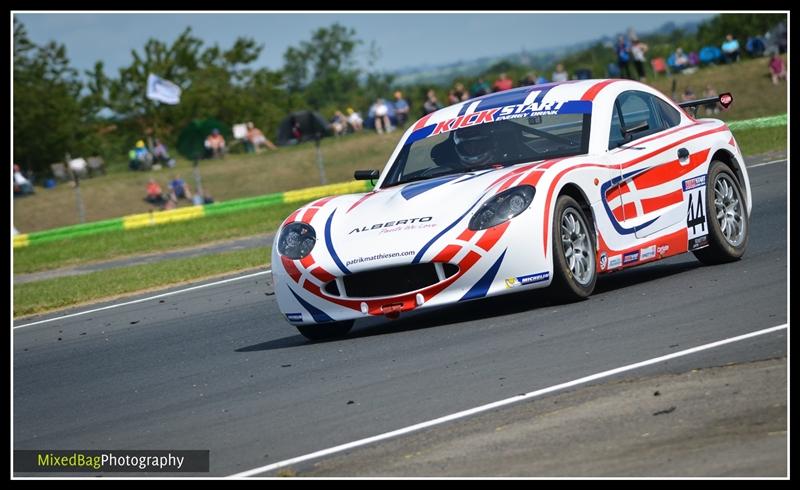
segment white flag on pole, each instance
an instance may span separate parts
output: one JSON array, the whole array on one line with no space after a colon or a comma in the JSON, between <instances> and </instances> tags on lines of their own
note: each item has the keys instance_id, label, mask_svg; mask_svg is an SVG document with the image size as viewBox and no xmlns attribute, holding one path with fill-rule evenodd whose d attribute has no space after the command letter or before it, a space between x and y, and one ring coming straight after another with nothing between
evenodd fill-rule
<instances>
[{"instance_id":1,"label":"white flag on pole","mask_svg":"<svg viewBox=\"0 0 800 490\"><path fill-rule=\"evenodd\" d=\"M147 84L147 98L169 104L174 105L180 103L181 88L174 83L159 77L151 73L148 77Z\"/></svg>"}]
</instances>

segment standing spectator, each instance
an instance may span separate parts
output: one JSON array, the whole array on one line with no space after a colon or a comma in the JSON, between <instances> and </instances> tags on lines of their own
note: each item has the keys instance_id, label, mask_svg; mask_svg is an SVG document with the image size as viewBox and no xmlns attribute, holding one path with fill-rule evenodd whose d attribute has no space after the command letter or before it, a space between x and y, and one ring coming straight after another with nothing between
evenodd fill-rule
<instances>
[{"instance_id":1,"label":"standing spectator","mask_svg":"<svg viewBox=\"0 0 800 490\"><path fill-rule=\"evenodd\" d=\"M214 128L211 134L206 138L205 143L206 155L208 158L217 157L224 157L225 145L225 140L218 129Z\"/></svg>"},{"instance_id":2,"label":"standing spectator","mask_svg":"<svg viewBox=\"0 0 800 490\"><path fill-rule=\"evenodd\" d=\"M615 48L615 52L617 57L617 61L620 71L621 76L625 78L632 79L629 67L630 57L630 47L624 36L620 35Z\"/></svg>"},{"instance_id":3,"label":"standing spectator","mask_svg":"<svg viewBox=\"0 0 800 490\"><path fill-rule=\"evenodd\" d=\"M436 97L435 91L433 89L429 89L427 93L426 100L423 105L423 116L429 114L438 110L442 107L439 103Z\"/></svg>"},{"instance_id":4,"label":"standing spectator","mask_svg":"<svg viewBox=\"0 0 800 490\"><path fill-rule=\"evenodd\" d=\"M778 85L781 79L786 80L786 69L785 64L783 60L778 53L779 52L774 52L771 57L769 63L770 74L772 79L773 84Z\"/></svg>"},{"instance_id":5,"label":"standing spectator","mask_svg":"<svg viewBox=\"0 0 800 490\"><path fill-rule=\"evenodd\" d=\"M34 193L34 189L31 183L23 174L19 165L14 163L13 167L14 173L13 172L14 192L14 196L23 196Z\"/></svg>"},{"instance_id":6,"label":"standing spectator","mask_svg":"<svg viewBox=\"0 0 800 490\"><path fill-rule=\"evenodd\" d=\"M378 98L371 108L370 113L374 118L376 133L381 134L385 132L389 132L393 130L388 114L389 110L386 104L382 98Z\"/></svg>"},{"instance_id":7,"label":"standing spectator","mask_svg":"<svg viewBox=\"0 0 800 490\"><path fill-rule=\"evenodd\" d=\"M348 114L348 118L347 120L350 126L354 132L361 131L363 128L363 120L358 112L354 111L352 107L347 109Z\"/></svg>"},{"instance_id":8,"label":"standing spectator","mask_svg":"<svg viewBox=\"0 0 800 490\"><path fill-rule=\"evenodd\" d=\"M258 153L262 145L263 146L271 150L275 150L278 148L269 140L268 140L260 129L254 126L253 122L247 122L247 133L246 137L253 149Z\"/></svg>"},{"instance_id":9,"label":"standing spectator","mask_svg":"<svg viewBox=\"0 0 800 490\"><path fill-rule=\"evenodd\" d=\"M648 45L638 39L634 39L631 48L631 54L633 58L634 66L638 75L638 80L644 82L646 79L645 67L646 65L646 53L648 50Z\"/></svg>"},{"instance_id":10,"label":"standing spectator","mask_svg":"<svg viewBox=\"0 0 800 490\"><path fill-rule=\"evenodd\" d=\"M568 72L564 68L563 64L559 63L556 68L552 75L552 81L555 83L568 81L569 77Z\"/></svg>"},{"instance_id":11,"label":"standing spectator","mask_svg":"<svg viewBox=\"0 0 800 490\"><path fill-rule=\"evenodd\" d=\"M403 126L408 119L410 108L409 104L403 97L402 92L398 90L394 92L395 103L394 101L395 113L396 117L398 126Z\"/></svg>"},{"instance_id":12,"label":"standing spectator","mask_svg":"<svg viewBox=\"0 0 800 490\"><path fill-rule=\"evenodd\" d=\"M484 81L482 77L479 77L477 81L473 84L470 91L472 97L477 97L485 95L489 93L490 86Z\"/></svg>"},{"instance_id":13,"label":"standing spectator","mask_svg":"<svg viewBox=\"0 0 800 490\"><path fill-rule=\"evenodd\" d=\"M496 80L493 86L493 91L496 92L504 91L513 88L513 83L508 77L505 73L500 73L498 80Z\"/></svg>"},{"instance_id":14,"label":"standing spectator","mask_svg":"<svg viewBox=\"0 0 800 490\"><path fill-rule=\"evenodd\" d=\"M725 42L721 45L721 49L723 53L726 63L730 63L738 61L740 52L740 46L738 40L736 40L732 34L727 34Z\"/></svg>"}]
</instances>

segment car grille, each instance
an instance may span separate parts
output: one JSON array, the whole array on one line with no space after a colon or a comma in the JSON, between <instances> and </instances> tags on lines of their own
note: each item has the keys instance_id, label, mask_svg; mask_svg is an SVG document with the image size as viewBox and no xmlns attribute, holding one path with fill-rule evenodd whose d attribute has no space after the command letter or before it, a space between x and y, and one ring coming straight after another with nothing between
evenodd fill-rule
<instances>
[{"instance_id":1,"label":"car grille","mask_svg":"<svg viewBox=\"0 0 800 490\"><path fill-rule=\"evenodd\" d=\"M347 275L341 278L341 283L344 287L344 292L340 291L338 281L331 281L324 288L327 293L336 296L344 296L356 298L363 298L393 296L419 290L437 283L456 274L459 269L457 265L451 264L442 264L442 278L437 274L435 263L421 263L367 271Z\"/></svg>"}]
</instances>

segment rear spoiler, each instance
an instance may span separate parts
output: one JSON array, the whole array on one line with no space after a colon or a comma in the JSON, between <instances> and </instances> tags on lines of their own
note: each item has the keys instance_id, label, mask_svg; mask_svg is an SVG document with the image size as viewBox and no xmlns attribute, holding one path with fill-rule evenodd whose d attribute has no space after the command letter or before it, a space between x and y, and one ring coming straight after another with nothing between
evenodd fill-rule
<instances>
[{"instance_id":1,"label":"rear spoiler","mask_svg":"<svg viewBox=\"0 0 800 490\"><path fill-rule=\"evenodd\" d=\"M696 116L698 107L718 102L726 109L732 104L733 98L731 93L723 93L716 97L713 97L688 101L678 103L679 106L685 109L691 109L694 116Z\"/></svg>"}]
</instances>

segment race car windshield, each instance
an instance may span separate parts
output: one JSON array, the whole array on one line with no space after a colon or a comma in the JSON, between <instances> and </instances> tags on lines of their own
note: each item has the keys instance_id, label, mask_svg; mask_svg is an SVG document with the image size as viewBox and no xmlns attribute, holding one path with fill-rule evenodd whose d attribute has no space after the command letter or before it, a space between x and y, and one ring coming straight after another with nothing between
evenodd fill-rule
<instances>
[{"instance_id":1,"label":"race car windshield","mask_svg":"<svg viewBox=\"0 0 800 490\"><path fill-rule=\"evenodd\" d=\"M411 135L393 163L381 187L386 187L443 176L497 167L503 167L546 159L578 155L587 153L590 119L590 113L569 113L519 117L484 123L441 132L432 136L415 138L415 133Z\"/></svg>"}]
</instances>

